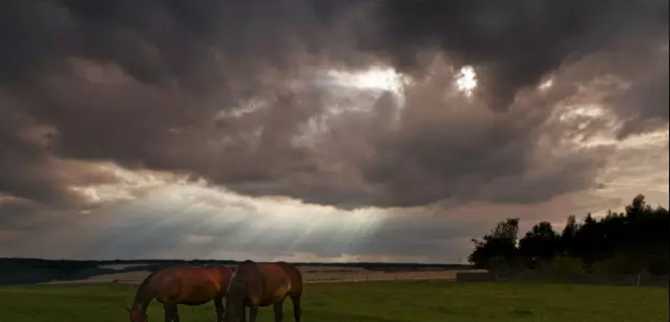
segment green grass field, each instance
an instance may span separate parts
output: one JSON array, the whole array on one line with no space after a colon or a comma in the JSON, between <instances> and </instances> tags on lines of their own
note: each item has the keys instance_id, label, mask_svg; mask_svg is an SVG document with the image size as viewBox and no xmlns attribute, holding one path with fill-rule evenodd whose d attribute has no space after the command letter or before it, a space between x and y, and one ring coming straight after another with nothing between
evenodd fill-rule
<instances>
[{"instance_id":1,"label":"green grass field","mask_svg":"<svg viewBox=\"0 0 670 322\"><path fill-rule=\"evenodd\" d=\"M304 297L304 322L422 322L521 321L592 322L607 321L654 322L667 321L667 290L662 288L641 288L627 287L521 283L460 283L427 281L423 282L381 282L308 285ZM132 299L134 288L128 285L104 285L38 286L0 287L0 322L112 322L127 321L126 313L123 309ZM216 319L212 304L195 307L180 306L181 322L212 322ZM160 305L154 302L150 310L150 322L164 321ZM259 321L272 321L271 308L262 308ZM285 321L292 321L290 306L287 300Z\"/></svg>"}]
</instances>

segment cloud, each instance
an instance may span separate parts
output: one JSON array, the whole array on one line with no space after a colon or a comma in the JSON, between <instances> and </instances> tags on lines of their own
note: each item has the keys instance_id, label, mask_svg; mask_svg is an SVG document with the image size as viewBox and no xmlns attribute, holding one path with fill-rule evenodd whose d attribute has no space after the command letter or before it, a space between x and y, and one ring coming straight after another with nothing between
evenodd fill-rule
<instances>
[{"instance_id":1,"label":"cloud","mask_svg":"<svg viewBox=\"0 0 670 322\"><path fill-rule=\"evenodd\" d=\"M506 109L512 102L519 89L536 85L544 75L557 69L568 59L575 59L608 46L612 42L630 37L647 37L651 34L659 39L667 38L667 1L651 1L639 6L630 6L624 1L609 1L602 3L536 1L519 1L512 3L458 1L442 2L421 1L417 3L396 1L380 5L382 37L368 39L371 49L389 52L395 63L410 68L417 66L417 53L427 48L437 48L465 64L477 66L482 73L482 85L486 90L487 103L494 109Z\"/></svg>"},{"instance_id":2,"label":"cloud","mask_svg":"<svg viewBox=\"0 0 670 322\"><path fill-rule=\"evenodd\" d=\"M485 234L501 218L518 217L522 219L523 230L539 220L550 220L558 230L563 225L568 209L583 217L587 211L606 209L615 200L597 195L583 196L572 194L529 206L521 204L501 204L485 202L420 207L382 209L374 208L347 210L326 206L307 204L295 199L274 197L252 198L206 184L171 180L159 186L147 186L142 195L129 201L107 203L87 213L78 213L74 221L71 215L49 215L41 225L27 229L14 229L6 236L0 250L3 256L20 256L112 259L117 258L212 258L272 260L282 259L304 261L351 261L464 262L472 247L471 238Z\"/></svg>"},{"instance_id":3,"label":"cloud","mask_svg":"<svg viewBox=\"0 0 670 322\"><path fill-rule=\"evenodd\" d=\"M42 223L142 199L150 181L159 186L178 179L189 184L202 182L253 198L281 197L345 211L370 208L425 207L443 203L460 204L536 205L612 184L613 156L626 151L629 140L668 130L668 1L649 1L633 6L624 0L597 3L541 1L502 3L462 1L437 2L263 1L239 3L216 1L180 2L155 0L100 2L78 1L16 1L3 5L0 17L9 27L0 31L0 43L6 45L0 56L0 171L0 209L4 226L38 229ZM459 73L466 65L478 82L465 93L458 88ZM368 256L380 256L398 243L367 250ZM646 157L624 163L644 162L648 172L659 168ZM338 256L348 252L340 248L317 256ZM196 232L185 241L210 241ZM304 249L299 252L316 253L317 249ZM647 150L639 155L657 155Z\"/></svg>"}]
</instances>

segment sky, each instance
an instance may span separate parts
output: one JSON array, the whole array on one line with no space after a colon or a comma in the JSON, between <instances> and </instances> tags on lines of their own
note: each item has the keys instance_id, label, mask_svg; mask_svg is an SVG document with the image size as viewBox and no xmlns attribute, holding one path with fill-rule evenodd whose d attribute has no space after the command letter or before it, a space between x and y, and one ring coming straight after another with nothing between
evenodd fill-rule
<instances>
[{"instance_id":1,"label":"sky","mask_svg":"<svg viewBox=\"0 0 670 322\"><path fill-rule=\"evenodd\" d=\"M568 215L604 214L610 209L618 212L640 192L651 205L668 207L668 1L407 1L289 0L271 1L66 0L56 1L9 1L0 4L0 158L0 256L89 259L196 258L340 262L367 261L464 263L473 247L471 239L480 237L505 218L520 218L522 233L538 221L549 221L560 231Z\"/></svg>"}]
</instances>

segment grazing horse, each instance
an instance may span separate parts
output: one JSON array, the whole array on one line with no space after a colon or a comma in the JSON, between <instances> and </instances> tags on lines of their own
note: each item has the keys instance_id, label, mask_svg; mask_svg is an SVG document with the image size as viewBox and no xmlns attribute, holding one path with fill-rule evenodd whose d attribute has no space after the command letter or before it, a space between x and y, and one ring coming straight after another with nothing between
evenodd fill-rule
<instances>
[{"instance_id":1,"label":"grazing horse","mask_svg":"<svg viewBox=\"0 0 670 322\"><path fill-rule=\"evenodd\" d=\"M181 266L164 269L154 273L147 277L138 288L132 308L128 309L131 322L148 322L146 310L150 302L154 299L163 304L165 312L165 322L179 322L177 304L198 305L214 300L217 316L217 322L221 322L224 314L223 298L226 294L233 273L233 269L222 267L199 267Z\"/></svg>"},{"instance_id":2,"label":"grazing horse","mask_svg":"<svg viewBox=\"0 0 670 322\"><path fill-rule=\"evenodd\" d=\"M281 322L283 318L283 302L289 296L293 302L295 322L300 322L301 316L301 306L300 302L303 288L303 283L301 274L297 268L289 264L281 262L275 263L255 263L251 261L246 261L240 264L231 281L226 300L225 322L246 322L246 307L249 307L249 322L255 322L259 306L265 306L274 305L275 322Z\"/></svg>"}]
</instances>

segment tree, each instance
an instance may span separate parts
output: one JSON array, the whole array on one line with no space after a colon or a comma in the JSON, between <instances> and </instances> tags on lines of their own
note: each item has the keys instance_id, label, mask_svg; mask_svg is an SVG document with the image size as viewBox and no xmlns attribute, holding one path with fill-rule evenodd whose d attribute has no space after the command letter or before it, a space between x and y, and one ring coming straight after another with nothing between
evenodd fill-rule
<instances>
[{"instance_id":1,"label":"tree","mask_svg":"<svg viewBox=\"0 0 670 322\"><path fill-rule=\"evenodd\" d=\"M625 209L623 213L610 212L603 218L596 220L589 214L576 232L570 255L580 257L589 266L603 272L627 274L634 272L640 274L645 271L655 274L662 274L670 270L670 252L668 247L670 218L667 210L661 207L653 208L646 203L644 195L637 195Z\"/></svg>"},{"instance_id":2,"label":"tree","mask_svg":"<svg viewBox=\"0 0 670 322\"><path fill-rule=\"evenodd\" d=\"M567 255L571 255L574 254L575 248L575 240L578 229L579 231L579 226L576 222L576 218L574 215L570 215L567 220L566 224L560 237L560 245L559 247L560 251Z\"/></svg>"},{"instance_id":3,"label":"tree","mask_svg":"<svg viewBox=\"0 0 670 322\"><path fill-rule=\"evenodd\" d=\"M557 233L553 229L549 222L541 222L533 227L519 242L519 254L528 260L528 264L533 268L538 261L547 261L556 256L559 250L559 245L560 239Z\"/></svg>"},{"instance_id":4,"label":"tree","mask_svg":"<svg viewBox=\"0 0 670 322\"><path fill-rule=\"evenodd\" d=\"M584 268L591 272L601 272L605 274L637 274L641 276L646 273L660 275L670 273L670 237L670 216L667 209L660 207L653 208L646 203L643 195L637 195L622 213L609 211L605 217L595 218L589 213L579 225L574 216L570 216L560 237L547 222L542 222L534 226L519 242L517 248L518 219L509 219L500 223L487 235L481 240L473 239L475 249L468 259L478 267L491 268L500 273L504 267L515 268L520 259L524 259L533 266L539 261L548 261L559 255L566 257L564 262L569 262L573 259L584 264Z\"/></svg>"},{"instance_id":5,"label":"tree","mask_svg":"<svg viewBox=\"0 0 670 322\"><path fill-rule=\"evenodd\" d=\"M469 261L479 268L497 268L494 266L509 265L514 265L518 253L516 245L517 241L519 218L511 218L497 224L490 234L484 236L482 240L473 239L475 246L475 250L469 257Z\"/></svg>"},{"instance_id":6,"label":"tree","mask_svg":"<svg viewBox=\"0 0 670 322\"><path fill-rule=\"evenodd\" d=\"M645 200L645 196L639 193L633 200L630 205L626 206L626 216L633 218L653 212L651 206L647 205Z\"/></svg>"},{"instance_id":7,"label":"tree","mask_svg":"<svg viewBox=\"0 0 670 322\"><path fill-rule=\"evenodd\" d=\"M602 226L592 217L591 213L588 213L583 223L575 235L574 251L574 255L579 257L588 265L594 262L602 253L604 239L603 238Z\"/></svg>"}]
</instances>

